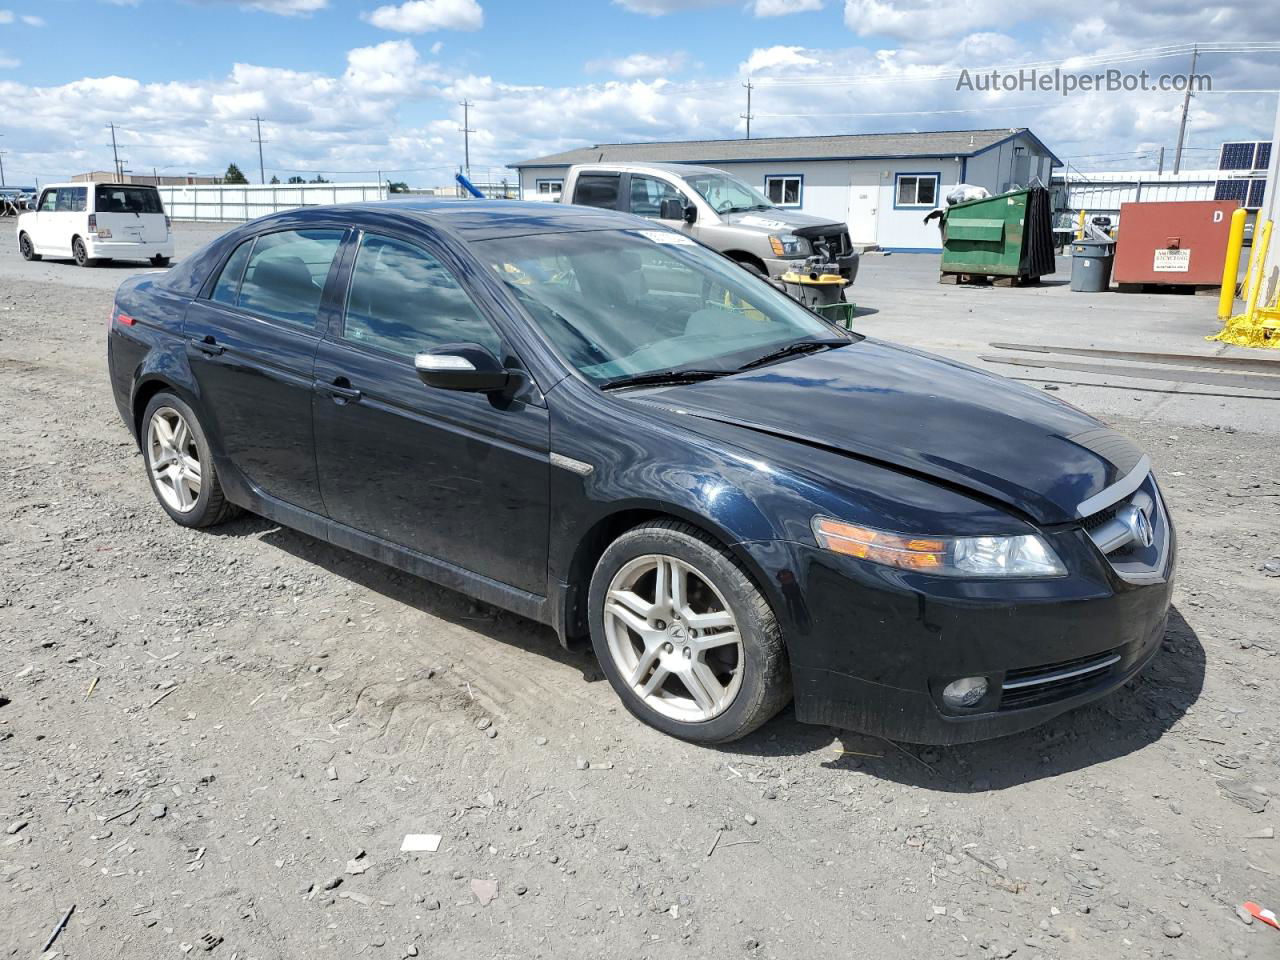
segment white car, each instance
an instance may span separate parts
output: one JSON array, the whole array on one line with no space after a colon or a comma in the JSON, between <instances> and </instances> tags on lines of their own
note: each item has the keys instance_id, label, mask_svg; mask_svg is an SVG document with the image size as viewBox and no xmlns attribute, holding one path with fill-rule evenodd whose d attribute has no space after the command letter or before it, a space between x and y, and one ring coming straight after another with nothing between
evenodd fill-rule
<instances>
[{"instance_id":1,"label":"white car","mask_svg":"<svg viewBox=\"0 0 1280 960\"><path fill-rule=\"evenodd\" d=\"M74 259L79 266L93 266L102 260L119 259L148 260L156 267L168 266L174 250L170 220L166 215L157 189L153 186L127 184L82 182L50 185L42 189L35 209L22 213L17 220L17 234L21 255L27 260L40 260L43 256Z\"/></svg>"}]
</instances>

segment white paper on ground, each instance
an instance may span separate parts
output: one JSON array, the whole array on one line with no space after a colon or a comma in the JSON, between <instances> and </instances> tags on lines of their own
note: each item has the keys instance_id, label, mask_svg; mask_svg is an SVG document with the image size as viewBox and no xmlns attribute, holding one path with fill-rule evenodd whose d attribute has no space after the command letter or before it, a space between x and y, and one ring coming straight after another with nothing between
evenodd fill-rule
<instances>
[{"instance_id":1,"label":"white paper on ground","mask_svg":"<svg viewBox=\"0 0 1280 960\"><path fill-rule=\"evenodd\" d=\"M436 852L441 842L441 836L430 834L410 834L405 836L401 848L401 852Z\"/></svg>"}]
</instances>

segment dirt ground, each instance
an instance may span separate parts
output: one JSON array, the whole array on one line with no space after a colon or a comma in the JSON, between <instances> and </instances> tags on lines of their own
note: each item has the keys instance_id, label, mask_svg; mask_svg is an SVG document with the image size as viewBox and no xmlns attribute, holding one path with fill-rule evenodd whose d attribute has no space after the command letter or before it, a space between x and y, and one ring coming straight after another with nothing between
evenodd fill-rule
<instances>
[{"instance_id":1,"label":"dirt ground","mask_svg":"<svg viewBox=\"0 0 1280 960\"><path fill-rule=\"evenodd\" d=\"M715 750L686 745L639 725L622 709L587 651L562 652L551 631L251 516L205 533L174 526L152 500L139 455L118 417L106 385L104 339L113 286L130 268L82 271L65 264L21 265L7 243L0 262L0 957L149 958L584 958L1191 958L1280 957L1280 933L1237 914L1246 899L1280 910L1280 709L1280 482L1280 446L1271 427L1280 404L1256 402L1257 416L1234 427L1176 423L1151 415L1107 416L1151 452L1182 539L1175 612L1164 651L1139 680L1113 697L1014 738L953 748L918 748L797 723L788 711L744 741ZM400 853L405 834L440 834L437 852ZM75 909L49 953L41 950L69 908Z\"/></svg>"}]
</instances>

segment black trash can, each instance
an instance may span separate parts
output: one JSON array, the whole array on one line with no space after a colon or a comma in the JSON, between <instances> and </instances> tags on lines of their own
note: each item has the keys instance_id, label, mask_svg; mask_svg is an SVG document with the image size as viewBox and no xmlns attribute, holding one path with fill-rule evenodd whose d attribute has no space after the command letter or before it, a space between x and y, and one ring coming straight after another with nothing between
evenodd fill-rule
<instances>
[{"instance_id":1,"label":"black trash can","mask_svg":"<svg viewBox=\"0 0 1280 960\"><path fill-rule=\"evenodd\" d=\"M1072 258L1070 289L1076 292L1104 292L1109 288L1113 264L1116 241L1108 239L1086 239L1073 241L1071 246Z\"/></svg>"}]
</instances>

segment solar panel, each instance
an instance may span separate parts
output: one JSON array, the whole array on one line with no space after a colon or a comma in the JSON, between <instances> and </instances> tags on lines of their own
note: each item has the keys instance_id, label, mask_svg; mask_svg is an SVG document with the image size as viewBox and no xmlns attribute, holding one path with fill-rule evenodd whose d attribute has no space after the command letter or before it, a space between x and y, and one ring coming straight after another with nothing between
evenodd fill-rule
<instances>
[{"instance_id":1,"label":"solar panel","mask_svg":"<svg viewBox=\"0 0 1280 960\"><path fill-rule=\"evenodd\" d=\"M1259 142L1255 162L1255 169L1265 169L1269 168L1272 146L1271 142Z\"/></svg>"},{"instance_id":2,"label":"solar panel","mask_svg":"<svg viewBox=\"0 0 1280 960\"><path fill-rule=\"evenodd\" d=\"M1249 181L1244 179L1226 179L1216 181L1214 200L1225 201L1235 200L1244 205L1248 197Z\"/></svg>"},{"instance_id":3,"label":"solar panel","mask_svg":"<svg viewBox=\"0 0 1280 960\"><path fill-rule=\"evenodd\" d=\"M1248 200L1244 205L1249 208L1256 209L1260 208L1263 204L1263 200L1266 184L1265 179L1256 179L1249 182Z\"/></svg>"},{"instance_id":4,"label":"solar panel","mask_svg":"<svg viewBox=\"0 0 1280 960\"><path fill-rule=\"evenodd\" d=\"M1221 149L1219 170L1252 170L1257 142L1227 142L1222 145Z\"/></svg>"}]
</instances>

